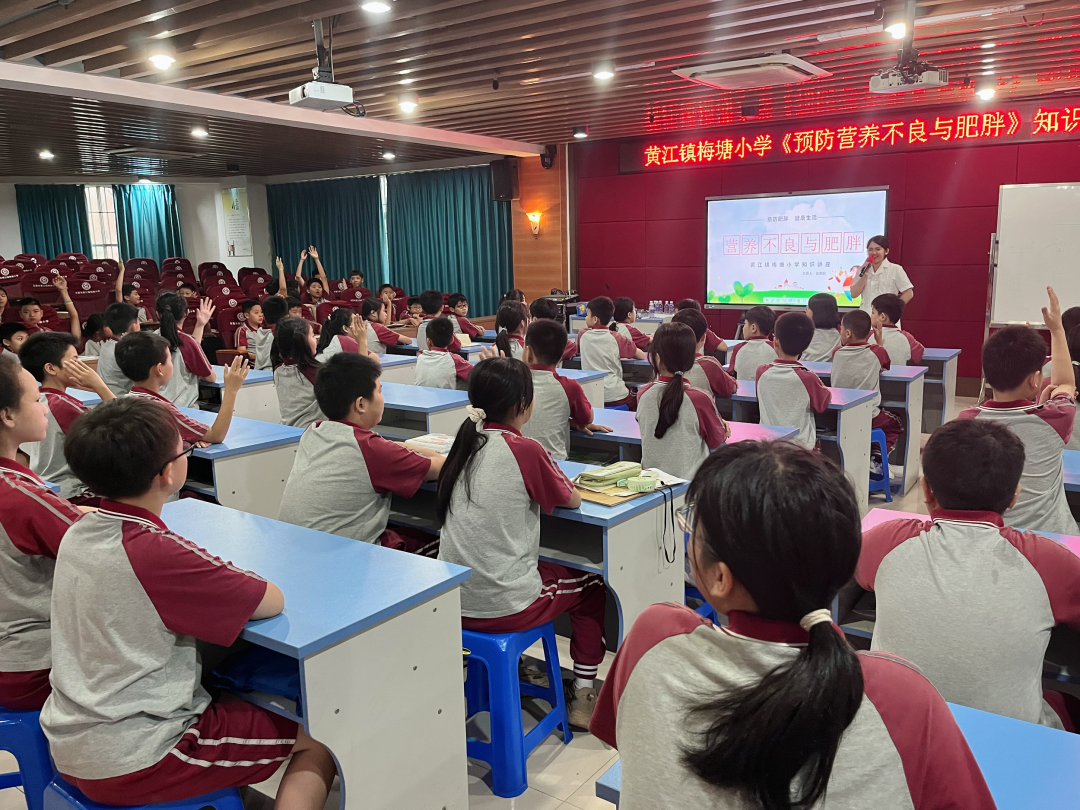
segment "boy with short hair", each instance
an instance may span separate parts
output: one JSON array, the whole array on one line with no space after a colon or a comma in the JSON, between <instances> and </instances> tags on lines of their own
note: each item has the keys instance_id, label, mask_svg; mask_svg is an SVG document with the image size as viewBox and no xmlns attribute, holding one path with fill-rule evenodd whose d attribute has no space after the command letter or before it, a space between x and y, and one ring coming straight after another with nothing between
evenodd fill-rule
<instances>
[{"instance_id":1,"label":"boy with short hair","mask_svg":"<svg viewBox=\"0 0 1080 810\"><path fill-rule=\"evenodd\" d=\"M469 309L469 303L466 297L461 292L450 294L448 301L448 305L451 310L451 319L457 323L458 331L468 335L472 340L484 333L484 330L476 326L469 321L467 317Z\"/></svg>"},{"instance_id":2,"label":"boy with short hair","mask_svg":"<svg viewBox=\"0 0 1080 810\"><path fill-rule=\"evenodd\" d=\"M521 428L522 435L537 440L554 459L565 460L568 456L571 428L591 436L594 431L611 432L611 428L592 423L594 413L582 387L576 380L560 376L556 370L567 341L567 331L558 321L541 319L534 321L529 325L522 359L532 370L534 398L532 416Z\"/></svg>"},{"instance_id":3,"label":"boy with short hair","mask_svg":"<svg viewBox=\"0 0 1080 810\"><path fill-rule=\"evenodd\" d=\"M364 286L364 280L365 278L363 272L358 269L355 269L350 272L348 279L348 286L353 289L358 289Z\"/></svg>"},{"instance_id":4,"label":"boy with short hair","mask_svg":"<svg viewBox=\"0 0 1080 810\"><path fill-rule=\"evenodd\" d=\"M225 788L253 784L269 778L291 754L292 760L278 790L278 809L323 807L336 769L331 754L291 720L234 697L213 701L201 684L196 639L226 647L236 641L247 622L280 614L285 598L275 585L217 558L190 541L170 532L161 518L162 507L185 485L188 452L167 409L139 397L126 397L101 405L75 423L66 446L73 471L104 497L100 510L84 516L66 533L57 555L51 613L53 690L40 714L54 764L66 780L96 803L133 805L185 800Z\"/></svg>"},{"instance_id":5,"label":"boy with short hair","mask_svg":"<svg viewBox=\"0 0 1080 810\"><path fill-rule=\"evenodd\" d=\"M20 317L22 322L26 327L28 334L33 334L40 331L54 331L49 325L44 322L44 311L39 300L31 296L20 300ZM76 308L69 295L67 278L56 274L52 279L53 284L61 294L61 301L69 317L69 330L78 339L82 338L81 321Z\"/></svg>"},{"instance_id":6,"label":"boy with short hair","mask_svg":"<svg viewBox=\"0 0 1080 810\"><path fill-rule=\"evenodd\" d=\"M137 309L132 305L122 302L114 302L107 307L104 313L105 321L114 337L101 344L98 361L97 372L115 396L123 396L131 391L131 380L124 374L116 363L115 354L118 342L124 335L140 331Z\"/></svg>"},{"instance_id":7,"label":"boy with short hair","mask_svg":"<svg viewBox=\"0 0 1080 810\"><path fill-rule=\"evenodd\" d=\"M443 306L443 294L435 289L428 289L420 294L420 304L423 311L423 320L417 328L417 334L416 338L418 351L422 351L426 345L426 330L432 320L441 317ZM451 325L454 335L448 349L453 352L460 350L461 345L456 335L462 333L456 318L447 320Z\"/></svg>"},{"instance_id":8,"label":"boy with short hair","mask_svg":"<svg viewBox=\"0 0 1080 810\"><path fill-rule=\"evenodd\" d=\"M385 283L380 286L377 292L377 296L386 306L391 322L395 323L409 320L407 307L400 307L396 302L396 292L391 284Z\"/></svg>"},{"instance_id":9,"label":"boy with short hair","mask_svg":"<svg viewBox=\"0 0 1080 810\"><path fill-rule=\"evenodd\" d=\"M707 355L713 355L718 351L722 351L726 352L728 349L726 342L721 339L709 328L707 328L704 350ZM675 302L674 309L676 313L689 309L692 309L701 312L701 305L697 300L690 298L686 298Z\"/></svg>"},{"instance_id":10,"label":"boy with short hair","mask_svg":"<svg viewBox=\"0 0 1080 810\"><path fill-rule=\"evenodd\" d=\"M735 346L732 350L729 358L728 371L738 379L754 379L760 366L773 362L779 355L769 337L776 322L776 316L768 306L755 306L746 311L744 315L743 336L744 342Z\"/></svg>"},{"instance_id":11,"label":"boy with short hair","mask_svg":"<svg viewBox=\"0 0 1080 810\"><path fill-rule=\"evenodd\" d=\"M408 320L414 325L419 326L423 319L424 315L419 296L409 296L407 299L407 310Z\"/></svg>"},{"instance_id":12,"label":"boy with short hair","mask_svg":"<svg viewBox=\"0 0 1080 810\"><path fill-rule=\"evenodd\" d=\"M115 396L96 372L78 359L77 342L71 334L60 332L40 332L28 338L19 354L23 367L41 384L40 400L47 410L48 427L44 440L23 447L30 460L30 468L43 479L59 486L62 498L89 503L93 499L84 483L73 474L63 452L64 440L74 421L90 409L66 391L72 387L93 391L104 401L112 400Z\"/></svg>"},{"instance_id":13,"label":"boy with short hair","mask_svg":"<svg viewBox=\"0 0 1080 810\"><path fill-rule=\"evenodd\" d=\"M676 311L671 322L685 324L693 330L697 342L695 362L694 366L685 376L690 385L703 391L711 391L714 397L729 398L737 391L737 382L724 369L722 363L713 356L705 354L708 328L704 315L698 310L690 308Z\"/></svg>"},{"instance_id":14,"label":"boy with short hair","mask_svg":"<svg viewBox=\"0 0 1080 810\"><path fill-rule=\"evenodd\" d=\"M368 336L367 343L369 350L379 354L385 354L386 348L399 345L412 345L412 340L388 328L390 317L385 300L378 298L369 298L364 301L361 311L361 315L366 324Z\"/></svg>"},{"instance_id":15,"label":"boy with short hair","mask_svg":"<svg viewBox=\"0 0 1080 810\"><path fill-rule=\"evenodd\" d=\"M315 422L303 433L282 499L278 518L293 524L427 556L437 556L438 538L386 529L394 495L411 499L424 481L436 481L445 460L439 453L384 439L372 430L382 419L384 407L379 364L371 358L356 354L340 353L332 356L319 370L315 382L315 396L327 420Z\"/></svg>"},{"instance_id":16,"label":"boy with short hair","mask_svg":"<svg viewBox=\"0 0 1080 810\"><path fill-rule=\"evenodd\" d=\"M876 595L876 620L871 648L899 655L917 665L947 701L1029 722L1075 731L1062 694L1044 689L1042 678L1044 657L1053 627L1064 623L1080 631L1080 558L1059 543L1030 531L1015 528L1003 517L1022 493L1021 479L1025 464L1025 443L1002 423L987 419L952 421L934 431L922 453L923 490L931 518L890 520L865 531L855 580Z\"/></svg>"},{"instance_id":17,"label":"boy with short hair","mask_svg":"<svg viewBox=\"0 0 1080 810\"><path fill-rule=\"evenodd\" d=\"M243 302L241 306L243 321L237 329L235 335L235 345L237 349L246 349L249 355L254 357L254 368L267 371L271 368L270 357L270 349L272 345L274 334L269 328L264 328L264 314L262 306L256 300L250 299Z\"/></svg>"},{"instance_id":18,"label":"boy with short hair","mask_svg":"<svg viewBox=\"0 0 1080 810\"><path fill-rule=\"evenodd\" d=\"M183 282L178 289L181 296L187 299L198 297L198 290L190 282Z\"/></svg>"},{"instance_id":19,"label":"boy with short hair","mask_svg":"<svg viewBox=\"0 0 1080 810\"><path fill-rule=\"evenodd\" d=\"M636 395L632 393L623 381L622 359L645 359L645 354L623 335L610 330L609 325L614 315L614 304L611 298L599 295L588 303L586 314L586 327L578 333L577 344L582 369L605 371L605 408L625 405L631 410L636 410Z\"/></svg>"},{"instance_id":20,"label":"boy with short hair","mask_svg":"<svg viewBox=\"0 0 1080 810\"><path fill-rule=\"evenodd\" d=\"M776 320L776 359L756 370L756 392L762 424L796 427L800 432L792 441L812 450L817 444L815 413L823 413L831 402L831 392L814 373L801 365L798 359L812 341L814 330L813 322L804 313L789 311Z\"/></svg>"},{"instance_id":21,"label":"boy with short hair","mask_svg":"<svg viewBox=\"0 0 1080 810\"><path fill-rule=\"evenodd\" d=\"M873 405L874 409L871 427L881 429L885 432L887 452L891 452L903 431L903 425L898 417L880 407L880 372L890 369L890 356L882 345L868 343L871 327L871 316L864 311L858 309L846 312L841 322L841 345L833 351L830 379L833 386L839 388L875 391L876 395ZM879 448L874 444L871 451L871 471L878 476L882 473L882 461Z\"/></svg>"},{"instance_id":22,"label":"boy with short hair","mask_svg":"<svg viewBox=\"0 0 1080 810\"><path fill-rule=\"evenodd\" d=\"M1065 495L1062 451L1071 437L1076 409L1075 379L1058 301L1053 289L1047 287L1051 306L1043 309L1044 322L1051 335L1051 383L1040 395L1043 379L1042 369L1046 345L1039 334L1026 326L1007 326L993 333L983 346L982 361L985 378L993 393L992 399L958 414L959 419L991 419L1003 422L1024 442L1025 460L1020 494L1015 504L1004 514L1005 522L1032 531L1077 534L1077 524L1072 515Z\"/></svg>"},{"instance_id":23,"label":"boy with short hair","mask_svg":"<svg viewBox=\"0 0 1080 810\"><path fill-rule=\"evenodd\" d=\"M204 447L225 441L232 418L236 396L247 374L248 362L246 358L235 357L231 365L224 368L224 385L221 396L221 405L214 422L211 426L189 417L158 392L173 376L172 354L167 340L154 333L141 331L127 334L119 341L116 351L116 363L133 384L129 396L142 398L163 405L174 420L183 440Z\"/></svg>"},{"instance_id":24,"label":"boy with short hair","mask_svg":"<svg viewBox=\"0 0 1080 810\"><path fill-rule=\"evenodd\" d=\"M130 284L124 284L124 280L126 269L121 262L114 290L116 302L129 304L135 308L137 312L137 318L139 323L147 322L148 318L146 310L142 303L140 292L136 287Z\"/></svg>"},{"instance_id":25,"label":"boy with short hair","mask_svg":"<svg viewBox=\"0 0 1080 810\"><path fill-rule=\"evenodd\" d=\"M872 303L871 321L876 343L886 349L892 365L903 366L921 364L925 347L912 335L897 326L906 304L899 296L892 294L883 294L876 297Z\"/></svg>"},{"instance_id":26,"label":"boy with short hair","mask_svg":"<svg viewBox=\"0 0 1080 810\"><path fill-rule=\"evenodd\" d=\"M531 320L549 320L556 321L562 324L561 314L558 304L548 298L540 297L529 303L529 311ZM578 347L575 339L568 335L567 342L562 353L559 365L563 362L574 357L578 354Z\"/></svg>"},{"instance_id":27,"label":"boy with short hair","mask_svg":"<svg viewBox=\"0 0 1080 810\"><path fill-rule=\"evenodd\" d=\"M441 316L425 322L425 349L418 352L415 371L414 384L420 386L455 389L458 381L466 382L473 366L453 350L452 346L455 341L451 319Z\"/></svg>"},{"instance_id":28,"label":"boy with short hair","mask_svg":"<svg viewBox=\"0 0 1080 810\"><path fill-rule=\"evenodd\" d=\"M18 363L18 352L29 335L27 328L24 324L17 322L11 322L0 325L0 359L4 359Z\"/></svg>"}]
</instances>

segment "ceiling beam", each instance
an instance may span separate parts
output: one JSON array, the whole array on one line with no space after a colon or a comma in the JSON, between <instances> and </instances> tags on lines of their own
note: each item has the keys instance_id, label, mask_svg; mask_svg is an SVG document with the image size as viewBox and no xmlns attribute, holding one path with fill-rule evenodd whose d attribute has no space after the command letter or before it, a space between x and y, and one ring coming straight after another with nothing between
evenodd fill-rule
<instances>
[{"instance_id":1,"label":"ceiling beam","mask_svg":"<svg viewBox=\"0 0 1080 810\"><path fill-rule=\"evenodd\" d=\"M38 12L3 26L0 30L0 46L6 46L20 39L32 36L56 27L68 25L83 20L90 19L97 15L138 2L138 0L82 0L67 5L51 5Z\"/></svg>"}]
</instances>

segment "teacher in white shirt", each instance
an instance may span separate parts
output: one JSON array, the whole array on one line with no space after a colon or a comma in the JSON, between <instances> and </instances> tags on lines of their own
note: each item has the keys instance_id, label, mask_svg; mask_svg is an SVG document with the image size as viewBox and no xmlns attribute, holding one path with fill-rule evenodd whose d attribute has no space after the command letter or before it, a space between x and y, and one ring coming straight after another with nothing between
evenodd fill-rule
<instances>
[{"instance_id":1,"label":"teacher in white shirt","mask_svg":"<svg viewBox=\"0 0 1080 810\"><path fill-rule=\"evenodd\" d=\"M882 294L897 294L907 305L914 296L913 286L902 266L888 261L889 241L886 236L879 235L871 238L867 244L868 261L862 267L854 266L850 269L857 275L851 287L851 297L862 296L860 307L864 312L871 313L873 299Z\"/></svg>"}]
</instances>

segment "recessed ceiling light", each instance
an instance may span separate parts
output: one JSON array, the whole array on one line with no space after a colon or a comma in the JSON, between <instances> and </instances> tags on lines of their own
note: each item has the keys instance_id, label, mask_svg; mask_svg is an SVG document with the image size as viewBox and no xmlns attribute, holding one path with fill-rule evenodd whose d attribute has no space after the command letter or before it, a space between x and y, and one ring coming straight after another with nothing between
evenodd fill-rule
<instances>
[{"instance_id":1,"label":"recessed ceiling light","mask_svg":"<svg viewBox=\"0 0 1080 810\"><path fill-rule=\"evenodd\" d=\"M613 63L605 60L592 64L592 74L595 79L602 80L607 80L613 78L615 71Z\"/></svg>"},{"instance_id":2,"label":"recessed ceiling light","mask_svg":"<svg viewBox=\"0 0 1080 810\"><path fill-rule=\"evenodd\" d=\"M983 49L990 49L996 47L996 43L992 42L986 42L988 43L983 43L980 47Z\"/></svg>"},{"instance_id":3,"label":"recessed ceiling light","mask_svg":"<svg viewBox=\"0 0 1080 810\"><path fill-rule=\"evenodd\" d=\"M890 33L895 40L903 39L906 33L906 24L902 22L898 22L884 28L884 31Z\"/></svg>"},{"instance_id":4,"label":"recessed ceiling light","mask_svg":"<svg viewBox=\"0 0 1080 810\"><path fill-rule=\"evenodd\" d=\"M417 94L413 92L399 94L398 103L401 110L406 113L412 113L417 107L419 102Z\"/></svg>"},{"instance_id":5,"label":"recessed ceiling light","mask_svg":"<svg viewBox=\"0 0 1080 810\"><path fill-rule=\"evenodd\" d=\"M981 71L981 75L993 75L997 72L993 69L986 69Z\"/></svg>"},{"instance_id":6,"label":"recessed ceiling light","mask_svg":"<svg viewBox=\"0 0 1080 810\"><path fill-rule=\"evenodd\" d=\"M396 155L391 151L385 151L381 156L386 160L391 161L395 159Z\"/></svg>"},{"instance_id":7,"label":"recessed ceiling light","mask_svg":"<svg viewBox=\"0 0 1080 810\"><path fill-rule=\"evenodd\" d=\"M992 64L996 61L994 58L985 58L981 61L985 64Z\"/></svg>"},{"instance_id":8,"label":"recessed ceiling light","mask_svg":"<svg viewBox=\"0 0 1080 810\"><path fill-rule=\"evenodd\" d=\"M382 2L378 0L370 0L361 4L361 9L367 12L379 14L388 12L391 8L390 4L386 2Z\"/></svg>"},{"instance_id":9,"label":"recessed ceiling light","mask_svg":"<svg viewBox=\"0 0 1080 810\"><path fill-rule=\"evenodd\" d=\"M54 159L55 155L48 149L44 149L39 152L39 158L43 160L50 160Z\"/></svg>"},{"instance_id":10,"label":"recessed ceiling light","mask_svg":"<svg viewBox=\"0 0 1080 810\"><path fill-rule=\"evenodd\" d=\"M411 78L404 78L399 81L399 84L404 85L408 85L412 84L415 80Z\"/></svg>"},{"instance_id":11,"label":"recessed ceiling light","mask_svg":"<svg viewBox=\"0 0 1080 810\"><path fill-rule=\"evenodd\" d=\"M137 184L152 184L152 181L148 178L144 177L140 177L137 182L139 183Z\"/></svg>"},{"instance_id":12,"label":"recessed ceiling light","mask_svg":"<svg viewBox=\"0 0 1080 810\"><path fill-rule=\"evenodd\" d=\"M573 137L577 139L583 139L588 137L588 126L578 126L573 129Z\"/></svg>"},{"instance_id":13,"label":"recessed ceiling light","mask_svg":"<svg viewBox=\"0 0 1080 810\"><path fill-rule=\"evenodd\" d=\"M195 126L191 131L191 136L202 139L207 138L209 134L208 130L204 127L200 126Z\"/></svg>"},{"instance_id":14,"label":"recessed ceiling light","mask_svg":"<svg viewBox=\"0 0 1080 810\"><path fill-rule=\"evenodd\" d=\"M984 87L976 91L977 97L983 100L989 100L994 97L996 92L993 87Z\"/></svg>"},{"instance_id":15,"label":"recessed ceiling light","mask_svg":"<svg viewBox=\"0 0 1080 810\"><path fill-rule=\"evenodd\" d=\"M154 54L149 57L149 60L155 68L162 71L166 70L175 62L175 58L166 54Z\"/></svg>"}]
</instances>

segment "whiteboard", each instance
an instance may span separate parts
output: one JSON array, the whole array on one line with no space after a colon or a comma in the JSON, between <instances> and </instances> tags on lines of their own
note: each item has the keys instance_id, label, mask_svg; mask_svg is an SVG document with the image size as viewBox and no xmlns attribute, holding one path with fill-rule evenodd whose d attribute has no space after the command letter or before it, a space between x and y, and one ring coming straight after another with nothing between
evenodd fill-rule
<instances>
[{"instance_id":1,"label":"whiteboard","mask_svg":"<svg viewBox=\"0 0 1080 810\"><path fill-rule=\"evenodd\" d=\"M991 324L1029 323L1042 323L1041 308L1047 304L1046 286L1054 286L1063 310L1080 304L1080 254L1076 242L1080 229L1080 184L1037 184L1001 185L999 194L996 265L994 269L991 311Z\"/></svg>"}]
</instances>

